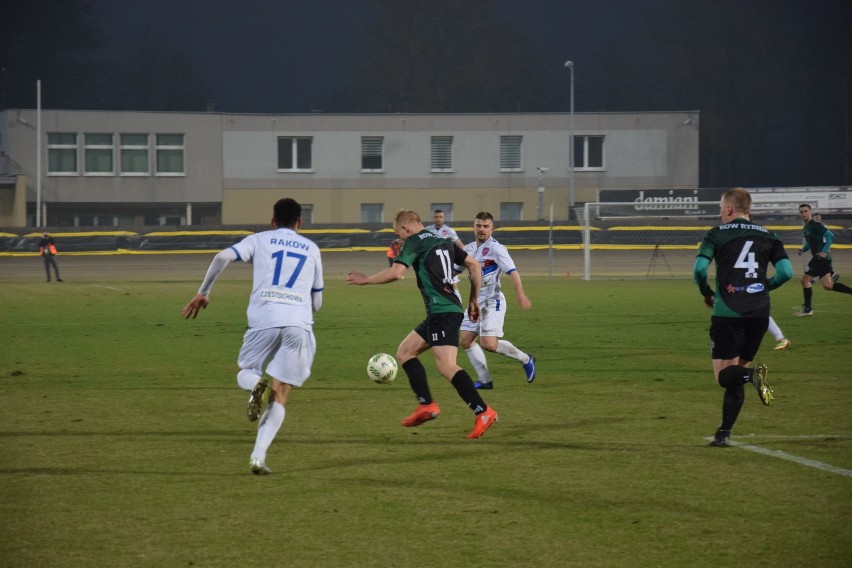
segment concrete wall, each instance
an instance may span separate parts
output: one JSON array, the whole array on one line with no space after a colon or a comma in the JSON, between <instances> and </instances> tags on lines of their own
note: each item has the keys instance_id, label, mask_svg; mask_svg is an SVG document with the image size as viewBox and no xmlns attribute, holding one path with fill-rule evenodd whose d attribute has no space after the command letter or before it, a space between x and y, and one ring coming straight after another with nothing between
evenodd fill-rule
<instances>
[{"instance_id":1,"label":"concrete wall","mask_svg":"<svg viewBox=\"0 0 852 568\"><path fill-rule=\"evenodd\" d=\"M416 209L426 215L433 203L452 203L454 219L472 219L477 211L488 210L499 217L500 203L522 203L524 221L547 217L552 204L556 219L568 219L569 185L569 117L567 113L438 115L244 115L205 113L178 113L44 110L41 114L43 145L42 199L50 217L56 210L67 216L95 212L133 218L127 211L135 211L140 219L152 212L173 217L177 212L205 207L204 222L213 223L221 205L221 224L264 223L273 201L286 195L312 206L314 223L360 223L362 203L384 203L385 219L402 206ZM596 201L599 191L628 188L696 188L698 181L698 139L697 112L663 113L577 113L574 118L575 135L605 135L606 167L601 171L574 171L576 202ZM51 132L114 133L116 174L84 175L82 141L78 142L79 173L68 175L47 174L47 134ZM151 134L150 161L155 161L153 136L158 133L184 133L185 174L178 176L154 175L137 176L119 175L119 136L122 132ZM32 214L35 198L36 144L36 113L33 109L0 111L0 148L28 173L26 192ZM313 138L313 169L309 172L282 172L277 169L277 141L280 136L309 136ZM430 140L433 135L453 135L453 172L430 171ZM522 171L503 172L499 169L500 135L522 135ZM383 171L361 172L361 136L384 136ZM543 180L545 190L540 202L538 167L550 168Z\"/></svg>"},{"instance_id":2,"label":"concrete wall","mask_svg":"<svg viewBox=\"0 0 852 568\"><path fill-rule=\"evenodd\" d=\"M0 184L0 226L15 227L25 226L26 216L26 176L20 175L13 178L9 179Z\"/></svg>"},{"instance_id":3,"label":"concrete wall","mask_svg":"<svg viewBox=\"0 0 852 568\"><path fill-rule=\"evenodd\" d=\"M385 218L403 206L427 213L432 203L452 203L455 219L471 219L480 210L490 210L497 216L502 202L523 203L523 220L537 220L542 214L538 201L539 166L550 169L544 177L543 217L547 218L552 204L557 219L567 218L570 185L568 116L563 114L480 115L306 115L294 117L227 117L223 123L224 181L223 224L250 222L273 201L285 194L313 207L314 223L359 223L361 203L384 203ZM599 190L630 188L697 188L698 179L698 129L687 123L690 113L575 114L575 135L605 135L606 168L602 171L575 171L575 199L580 202L595 200ZM277 172L277 140L279 136L311 136L313 140L313 169L309 172ZM453 172L430 172L430 140L433 135L453 135ZM502 172L499 168L500 135L522 135L522 171ZM361 136L384 136L383 172L361 172Z\"/></svg>"},{"instance_id":4,"label":"concrete wall","mask_svg":"<svg viewBox=\"0 0 852 568\"><path fill-rule=\"evenodd\" d=\"M222 200L222 178L221 115L209 114L42 110L41 115L43 143L42 148L42 197L45 202L82 203L88 202L107 203L142 203L161 202L182 203L195 201L218 202ZM83 173L82 141L79 142L78 161L78 173L73 175L54 175L47 172L47 134L54 132L95 133L114 133L116 174L110 175L87 175ZM27 199L35 201L35 180L37 144L35 127L37 120L35 110L5 111L2 122L7 125L1 148L28 173ZM149 157L152 173L146 176L125 176L118 172L119 133L147 133L151 135ZM185 133L185 174L180 176L161 176L153 173L155 158L153 136L158 133Z\"/></svg>"}]
</instances>

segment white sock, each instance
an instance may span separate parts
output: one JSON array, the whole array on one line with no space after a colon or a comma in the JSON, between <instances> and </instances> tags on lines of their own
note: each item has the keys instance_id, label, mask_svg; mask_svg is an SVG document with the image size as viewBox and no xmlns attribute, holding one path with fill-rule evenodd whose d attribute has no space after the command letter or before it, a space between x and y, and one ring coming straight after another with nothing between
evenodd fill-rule
<instances>
[{"instance_id":1,"label":"white sock","mask_svg":"<svg viewBox=\"0 0 852 568\"><path fill-rule=\"evenodd\" d=\"M776 341L778 341L784 338L784 336L780 328L772 317L770 315L769 322L768 331L773 335Z\"/></svg>"},{"instance_id":2,"label":"white sock","mask_svg":"<svg viewBox=\"0 0 852 568\"><path fill-rule=\"evenodd\" d=\"M251 369L242 369L237 376L237 381L240 388L246 391L251 392L261 378L261 374L255 370Z\"/></svg>"},{"instance_id":3,"label":"white sock","mask_svg":"<svg viewBox=\"0 0 852 568\"><path fill-rule=\"evenodd\" d=\"M513 344L508 341L502 340L498 340L497 349L497 353L516 360L523 364L529 363L529 355L522 351L516 348Z\"/></svg>"},{"instance_id":4,"label":"white sock","mask_svg":"<svg viewBox=\"0 0 852 568\"><path fill-rule=\"evenodd\" d=\"M273 401L266 409L259 422L257 435L255 445L251 455L251 459L258 459L265 461L267 451L275 437L283 422L286 414L284 406L277 402Z\"/></svg>"},{"instance_id":5,"label":"white sock","mask_svg":"<svg viewBox=\"0 0 852 568\"><path fill-rule=\"evenodd\" d=\"M487 365L485 353L478 343L474 342L469 349L464 350L468 357L476 372L479 381L483 383L490 383L492 379Z\"/></svg>"}]
</instances>

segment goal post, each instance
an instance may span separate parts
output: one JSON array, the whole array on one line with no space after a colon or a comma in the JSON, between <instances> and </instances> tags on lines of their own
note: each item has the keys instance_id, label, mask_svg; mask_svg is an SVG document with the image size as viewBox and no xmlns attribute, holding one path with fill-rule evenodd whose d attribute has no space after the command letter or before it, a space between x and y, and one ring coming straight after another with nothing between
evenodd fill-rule
<instances>
[{"instance_id":1,"label":"goal post","mask_svg":"<svg viewBox=\"0 0 852 568\"><path fill-rule=\"evenodd\" d=\"M649 278L656 279L691 279L697 249L707 231L720 223L718 201L683 201L649 202L588 202L580 209L583 244L584 280ZM769 207L752 207L752 220L768 228L780 236L787 247L799 247L801 242L801 223L797 215L797 203L779 203Z\"/></svg>"}]
</instances>

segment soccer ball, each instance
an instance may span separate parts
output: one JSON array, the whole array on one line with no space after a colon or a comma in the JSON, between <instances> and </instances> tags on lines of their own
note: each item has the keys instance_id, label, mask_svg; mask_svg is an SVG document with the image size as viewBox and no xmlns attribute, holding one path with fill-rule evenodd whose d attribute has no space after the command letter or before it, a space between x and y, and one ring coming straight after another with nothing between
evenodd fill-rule
<instances>
[{"instance_id":1,"label":"soccer ball","mask_svg":"<svg viewBox=\"0 0 852 568\"><path fill-rule=\"evenodd\" d=\"M370 379L376 383L381 384L388 384L394 381L398 369L398 365L395 359L390 355L383 353L378 353L370 358L367 367L367 372Z\"/></svg>"}]
</instances>

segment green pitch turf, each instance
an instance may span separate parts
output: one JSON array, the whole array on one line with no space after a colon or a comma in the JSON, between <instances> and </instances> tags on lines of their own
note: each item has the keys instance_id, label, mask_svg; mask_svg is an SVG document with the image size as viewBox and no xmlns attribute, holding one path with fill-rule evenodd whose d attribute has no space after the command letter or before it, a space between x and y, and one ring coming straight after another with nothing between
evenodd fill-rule
<instances>
[{"instance_id":1,"label":"green pitch turf","mask_svg":"<svg viewBox=\"0 0 852 568\"><path fill-rule=\"evenodd\" d=\"M732 439L745 445L721 450L705 446L719 422L722 390L713 382L707 335L709 315L691 281L582 282L561 278L525 277L525 287L535 306L529 312L515 306L510 284L506 339L537 356L538 379L528 386L518 363L489 353L496 388L482 394L500 413L500 421L479 440L464 439L474 420L451 386L437 375L430 353L422 356L442 417L412 430L398 424L416 406L403 372L389 387L372 384L366 376L366 362L374 352L391 352L423 314L413 277L388 286L346 288L341 275L328 275L324 307L315 320L318 351L312 378L290 398L286 420L267 457L274 474L256 478L247 467L256 427L245 419L246 395L235 387L236 357L245 325L247 272L235 271L216 284L210 307L192 322L178 316L201 280L147 282L91 279L50 285L18 282L0 282L0 565L13 567L242 566L337 567L478 566L848 566L852 555L852 422L848 398L852 376L852 297L816 290L817 316L799 320L791 315L802 294L795 280L773 294L774 315L794 347L776 353L769 335L758 358L768 364L776 405L763 408L751 387ZM459 363L472 369L462 351Z\"/></svg>"}]
</instances>

